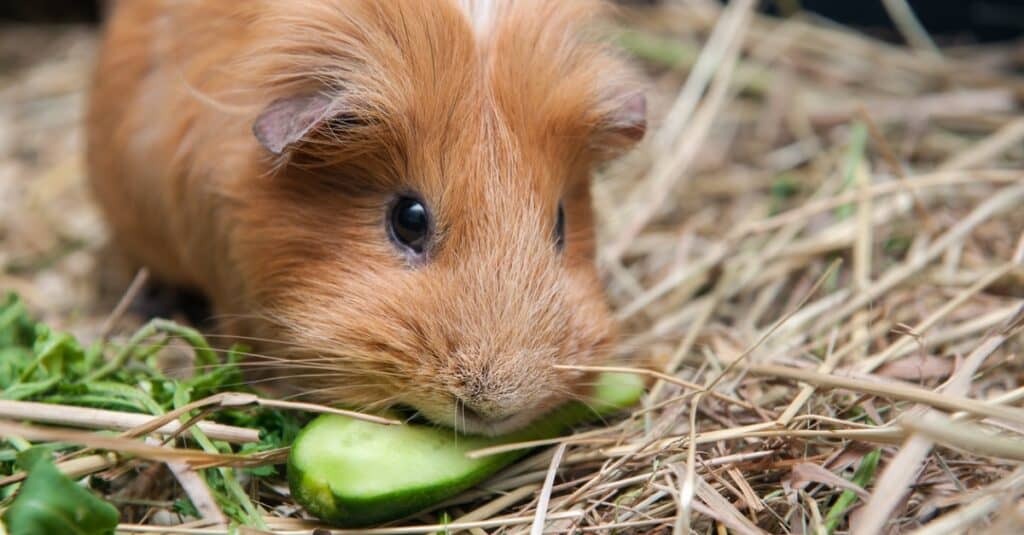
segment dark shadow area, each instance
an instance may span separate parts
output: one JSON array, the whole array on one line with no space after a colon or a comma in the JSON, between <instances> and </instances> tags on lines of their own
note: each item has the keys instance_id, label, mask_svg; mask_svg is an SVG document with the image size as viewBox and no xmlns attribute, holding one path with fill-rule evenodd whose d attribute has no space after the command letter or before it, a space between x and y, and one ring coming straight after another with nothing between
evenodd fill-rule
<instances>
[{"instance_id":1,"label":"dark shadow area","mask_svg":"<svg viewBox=\"0 0 1024 535\"><path fill-rule=\"evenodd\" d=\"M909 0L910 5L926 29L941 42L987 42L1015 39L1024 36L1024 0ZM890 40L899 40L899 35L884 7L882 0L761 0L762 12L783 16L802 9L846 25L855 27ZM5 0L0 3L0 22L72 23L97 23L101 18L104 6L109 0ZM665 0L615 0L620 4L636 6L643 5L655 5Z\"/></svg>"},{"instance_id":2,"label":"dark shadow area","mask_svg":"<svg viewBox=\"0 0 1024 535\"><path fill-rule=\"evenodd\" d=\"M0 22L9 23L96 23L101 19L102 6L107 0L1 0L0 5Z\"/></svg>"},{"instance_id":3,"label":"dark shadow area","mask_svg":"<svg viewBox=\"0 0 1024 535\"><path fill-rule=\"evenodd\" d=\"M1020 0L908 0L909 4L925 29L940 42L962 42L966 41L989 42L1015 39L1024 36L1024 3ZM890 40L899 40L899 35L881 0L844 1L838 0L772 0L764 3L766 12L776 15L784 15L796 7L809 11L842 24L859 28Z\"/></svg>"}]
</instances>

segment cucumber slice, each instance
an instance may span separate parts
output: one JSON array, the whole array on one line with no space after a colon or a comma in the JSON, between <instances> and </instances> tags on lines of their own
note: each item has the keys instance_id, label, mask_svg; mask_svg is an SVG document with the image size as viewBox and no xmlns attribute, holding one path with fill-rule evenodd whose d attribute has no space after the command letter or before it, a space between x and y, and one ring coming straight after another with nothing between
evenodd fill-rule
<instances>
[{"instance_id":1,"label":"cucumber slice","mask_svg":"<svg viewBox=\"0 0 1024 535\"><path fill-rule=\"evenodd\" d=\"M500 437L455 436L453 430L421 425L384 426L336 415L323 415L311 422L300 434L292 446L288 464L288 478L293 497L311 513L330 523L341 526L360 527L404 517L450 498L482 481L529 451L520 450L474 459L465 456L469 451L501 444L556 437L578 423L598 418L634 404L643 394L643 379L633 374L602 373L590 403L571 402L551 412L529 427Z\"/></svg>"}]
</instances>

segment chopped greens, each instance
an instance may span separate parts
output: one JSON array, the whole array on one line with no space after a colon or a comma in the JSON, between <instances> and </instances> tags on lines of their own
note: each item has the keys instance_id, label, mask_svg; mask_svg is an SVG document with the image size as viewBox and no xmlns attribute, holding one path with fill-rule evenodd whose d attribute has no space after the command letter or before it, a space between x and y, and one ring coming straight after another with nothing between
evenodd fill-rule
<instances>
[{"instance_id":1,"label":"chopped greens","mask_svg":"<svg viewBox=\"0 0 1024 535\"><path fill-rule=\"evenodd\" d=\"M22 301L11 293L0 302L0 399L45 402L155 415L159 415L222 391L252 392L243 382L239 362L245 347L235 346L220 357L196 330L156 318L135 333L123 346L98 343L85 348L72 336L34 321ZM113 507L63 476L48 459L53 453L66 454L77 449L70 444L45 444L30 448L35 457L20 491L16 482L0 488L1 506L10 505L4 518L10 534L40 532L17 527L31 525L28 511L62 507L63 492L28 491L42 486L62 484L60 477L108 509L103 513L95 502L88 507L107 520ZM204 417L224 424L259 429L261 441L240 446L207 438L196 428L178 439L208 452L253 454L289 446L307 418L300 414L262 408L229 408L212 413ZM240 470L223 467L201 470L221 509L237 524L263 528L261 512L239 480ZM172 378L157 367L157 354L175 337L191 346L199 373L184 379ZM0 476L9 476L24 469L21 452L32 445L16 437L5 437L0 446ZM244 470L251 475L284 477L284 466L263 466ZM194 515L197 511L183 496L172 507L177 513ZM53 528L48 533L106 533L101 531L71 531ZM181 420L187 420L195 414L185 414Z\"/></svg>"}]
</instances>

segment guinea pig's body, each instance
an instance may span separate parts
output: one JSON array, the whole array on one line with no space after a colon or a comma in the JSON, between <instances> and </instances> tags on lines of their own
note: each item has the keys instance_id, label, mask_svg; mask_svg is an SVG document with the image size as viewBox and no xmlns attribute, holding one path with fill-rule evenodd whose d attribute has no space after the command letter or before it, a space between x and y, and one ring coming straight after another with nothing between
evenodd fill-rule
<instances>
[{"instance_id":1,"label":"guinea pig's body","mask_svg":"<svg viewBox=\"0 0 1024 535\"><path fill-rule=\"evenodd\" d=\"M255 350L275 357L297 385L322 401L371 408L404 403L436 422L490 434L521 426L549 408L586 390L588 376L553 364L597 364L607 355L614 331L594 266L594 240L588 184L593 167L635 142L644 129L643 97L628 86L621 64L579 31L600 9L594 3L574 0L245 0L132 0L117 2L106 31L88 112L88 160L91 183L120 249L162 281L204 292L227 333L259 339Z\"/></svg>"}]
</instances>

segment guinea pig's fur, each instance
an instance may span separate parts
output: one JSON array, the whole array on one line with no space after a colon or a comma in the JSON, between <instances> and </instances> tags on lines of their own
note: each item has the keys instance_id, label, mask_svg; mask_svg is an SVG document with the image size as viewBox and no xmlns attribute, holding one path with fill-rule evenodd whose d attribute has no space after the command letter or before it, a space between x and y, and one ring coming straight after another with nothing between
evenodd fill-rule
<instances>
[{"instance_id":1,"label":"guinea pig's fur","mask_svg":"<svg viewBox=\"0 0 1024 535\"><path fill-rule=\"evenodd\" d=\"M585 393L592 376L553 364L601 364L615 339L615 329L594 265L595 248L589 182L594 167L630 147L644 134L646 105L623 64L586 30L604 10L600 3L583 0L125 0L117 3L105 33L87 116L89 178L120 249L164 282L197 289L209 297L224 331L254 342L256 351L273 356L293 386L323 402L362 408L408 405L435 422L472 432L497 433L520 427L555 405ZM431 212L432 237L421 256L399 248L388 230L388 209L401 194L420 198ZM555 238L559 203L564 203L564 247Z\"/></svg>"}]
</instances>

